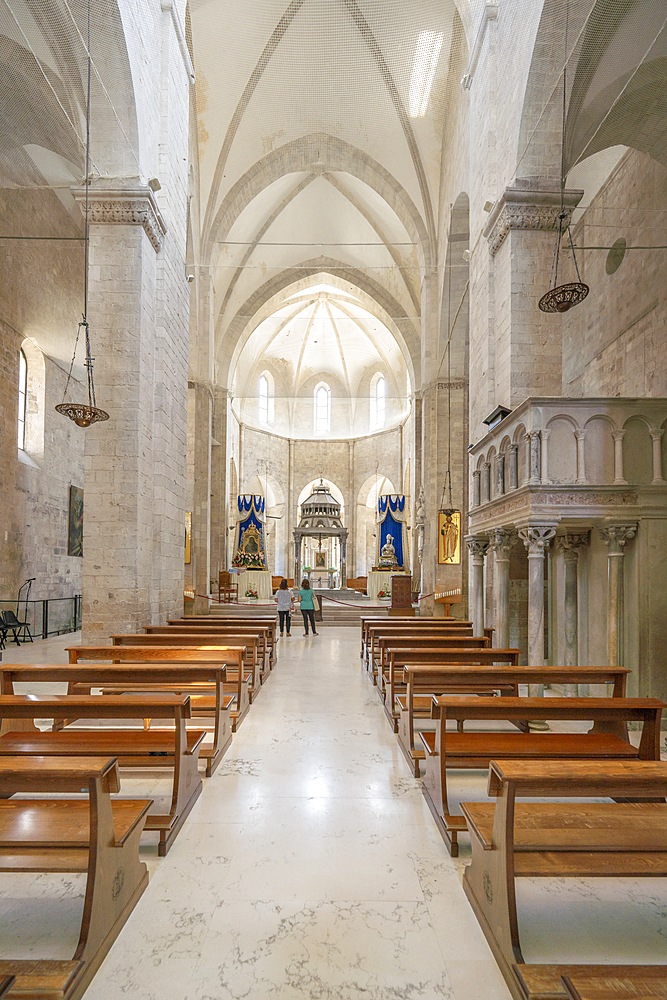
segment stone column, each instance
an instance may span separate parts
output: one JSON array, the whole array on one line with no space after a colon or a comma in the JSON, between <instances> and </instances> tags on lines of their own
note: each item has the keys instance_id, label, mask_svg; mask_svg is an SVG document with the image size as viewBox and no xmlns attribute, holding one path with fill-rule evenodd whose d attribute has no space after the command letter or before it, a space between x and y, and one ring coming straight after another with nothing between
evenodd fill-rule
<instances>
[{"instance_id":1,"label":"stone column","mask_svg":"<svg viewBox=\"0 0 667 1000\"><path fill-rule=\"evenodd\" d=\"M585 430L575 430L576 446L576 467L577 471L575 483L579 484L586 484L585 459Z\"/></svg>"},{"instance_id":2,"label":"stone column","mask_svg":"<svg viewBox=\"0 0 667 1000\"><path fill-rule=\"evenodd\" d=\"M636 535L637 523L608 524L599 529L602 538L608 547L608 664L614 666L623 664L623 634L624 588L623 565L625 544Z\"/></svg>"},{"instance_id":3,"label":"stone column","mask_svg":"<svg viewBox=\"0 0 667 1000\"><path fill-rule=\"evenodd\" d=\"M556 525L540 523L527 525L519 529L519 534L528 552L528 663L532 666L540 666L544 664L544 554L555 534ZM543 692L543 685L534 685L529 688L530 694L542 696Z\"/></svg>"},{"instance_id":4,"label":"stone column","mask_svg":"<svg viewBox=\"0 0 667 1000\"><path fill-rule=\"evenodd\" d=\"M476 636L482 635L485 623L484 604L484 562L489 546L489 540L484 536L467 536L465 540L471 557L471 587L470 602L472 611L473 631Z\"/></svg>"},{"instance_id":5,"label":"stone column","mask_svg":"<svg viewBox=\"0 0 667 1000\"><path fill-rule=\"evenodd\" d=\"M473 480L473 495L472 506L475 508L480 506L481 502L481 470L474 470L472 474Z\"/></svg>"},{"instance_id":6,"label":"stone column","mask_svg":"<svg viewBox=\"0 0 667 1000\"><path fill-rule=\"evenodd\" d=\"M490 543L494 553L495 567L494 571L495 609L495 645L500 648L509 648L509 622L510 604L509 595L510 573L510 554L512 546L516 539L516 535L512 530L505 528L495 528L490 536Z\"/></svg>"},{"instance_id":7,"label":"stone column","mask_svg":"<svg viewBox=\"0 0 667 1000\"><path fill-rule=\"evenodd\" d=\"M488 502L491 498L491 467L490 462L486 461L483 464L481 481L482 485L481 492L481 502L484 503Z\"/></svg>"},{"instance_id":8,"label":"stone column","mask_svg":"<svg viewBox=\"0 0 667 1000\"><path fill-rule=\"evenodd\" d=\"M512 443L509 450L509 490L514 490L518 488L518 445Z\"/></svg>"},{"instance_id":9,"label":"stone column","mask_svg":"<svg viewBox=\"0 0 667 1000\"><path fill-rule=\"evenodd\" d=\"M576 666L578 662L578 559L579 549L588 544L589 540L589 532L579 533L569 532L557 538L556 543L563 554L565 567L564 598L564 666ZM567 685L565 694L574 696L578 694L576 685Z\"/></svg>"},{"instance_id":10,"label":"stone column","mask_svg":"<svg viewBox=\"0 0 667 1000\"><path fill-rule=\"evenodd\" d=\"M627 481L624 476L623 465L623 439L625 435L625 430L612 431L614 446L614 476L613 485L627 485Z\"/></svg>"},{"instance_id":11,"label":"stone column","mask_svg":"<svg viewBox=\"0 0 667 1000\"><path fill-rule=\"evenodd\" d=\"M662 471L662 464L661 445L663 434L663 430L653 430L650 432L652 441L652 465L653 469L652 476L652 485L665 485L665 481Z\"/></svg>"},{"instance_id":12,"label":"stone column","mask_svg":"<svg viewBox=\"0 0 667 1000\"><path fill-rule=\"evenodd\" d=\"M529 481L535 484L539 483L541 478L541 444L539 431L530 431L529 436Z\"/></svg>"},{"instance_id":13,"label":"stone column","mask_svg":"<svg viewBox=\"0 0 667 1000\"><path fill-rule=\"evenodd\" d=\"M503 453L499 453L496 460L496 495L499 496L505 494L505 456Z\"/></svg>"}]
</instances>

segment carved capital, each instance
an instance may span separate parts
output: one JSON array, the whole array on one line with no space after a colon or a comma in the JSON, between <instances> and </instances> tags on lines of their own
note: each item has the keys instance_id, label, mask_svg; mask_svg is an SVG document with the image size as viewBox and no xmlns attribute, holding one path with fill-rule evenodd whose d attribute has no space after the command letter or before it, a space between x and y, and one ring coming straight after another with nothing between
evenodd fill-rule
<instances>
[{"instance_id":1,"label":"carved capital","mask_svg":"<svg viewBox=\"0 0 667 1000\"><path fill-rule=\"evenodd\" d=\"M482 559L486 556L490 544L489 539L485 536L466 536L465 540L472 559L477 558Z\"/></svg>"},{"instance_id":2,"label":"carved capital","mask_svg":"<svg viewBox=\"0 0 667 1000\"><path fill-rule=\"evenodd\" d=\"M496 254L508 235L513 230L557 231L561 197L560 190L541 188L525 183L507 188L492 211L484 231L492 256ZM564 209L566 213L565 226L569 223L573 211L583 195L583 191L577 190L564 191Z\"/></svg>"},{"instance_id":3,"label":"carved capital","mask_svg":"<svg viewBox=\"0 0 667 1000\"><path fill-rule=\"evenodd\" d=\"M503 559L509 559L511 549L517 539L517 535L513 530L506 528L494 528L490 534L490 545L495 554L496 560Z\"/></svg>"},{"instance_id":4,"label":"carved capital","mask_svg":"<svg viewBox=\"0 0 667 1000\"><path fill-rule=\"evenodd\" d=\"M612 524L600 527L599 532L601 537L608 547L608 556L619 556L623 555L623 550L627 542L635 537L638 525L635 523L626 523L624 524Z\"/></svg>"},{"instance_id":5,"label":"carved capital","mask_svg":"<svg viewBox=\"0 0 667 1000\"><path fill-rule=\"evenodd\" d=\"M518 533L526 548L530 556L542 556L554 537L556 532L556 526L544 525L529 525L519 529Z\"/></svg>"},{"instance_id":6,"label":"carved capital","mask_svg":"<svg viewBox=\"0 0 667 1000\"><path fill-rule=\"evenodd\" d=\"M136 225L142 226L157 254L161 248L167 229L158 207L151 189L146 187L104 189L92 187L88 189L89 221L94 224ZM73 188L72 193L84 212L86 188Z\"/></svg>"},{"instance_id":7,"label":"carved capital","mask_svg":"<svg viewBox=\"0 0 667 1000\"><path fill-rule=\"evenodd\" d=\"M590 540L590 532L568 532L555 538L555 544L563 553L566 562L571 561L577 562L578 556L578 551L589 544Z\"/></svg>"}]
</instances>

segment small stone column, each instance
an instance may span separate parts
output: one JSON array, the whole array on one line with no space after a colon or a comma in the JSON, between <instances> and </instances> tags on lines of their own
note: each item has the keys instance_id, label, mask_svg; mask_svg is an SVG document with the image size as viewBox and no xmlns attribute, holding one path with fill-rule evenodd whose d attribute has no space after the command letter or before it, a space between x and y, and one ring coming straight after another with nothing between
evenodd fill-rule
<instances>
[{"instance_id":1,"label":"small stone column","mask_svg":"<svg viewBox=\"0 0 667 1000\"><path fill-rule=\"evenodd\" d=\"M472 474L473 482L473 499L472 506L476 508L480 506L481 502L481 470L474 470Z\"/></svg>"},{"instance_id":2,"label":"small stone column","mask_svg":"<svg viewBox=\"0 0 667 1000\"><path fill-rule=\"evenodd\" d=\"M585 459L585 440L586 430L575 430L576 448L576 467L577 471L575 484L586 484Z\"/></svg>"},{"instance_id":3,"label":"small stone column","mask_svg":"<svg viewBox=\"0 0 667 1000\"><path fill-rule=\"evenodd\" d=\"M533 524L519 528L519 534L528 552L528 663L532 666L540 666L544 664L544 554L555 534L556 524ZM531 685L528 692L534 696L541 696L543 692L543 685Z\"/></svg>"},{"instance_id":4,"label":"small stone column","mask_svg":"<svg viewBox=\"0 0 667 1000\"><path fill-rule=\"evenodd\" d=\"M514 490L518 488L518 444L511 444L509 451L509 490Z\"/></svg>"},{"instance_id":5,"label":"small stone column","mask_svg":"<svg viewBox=\"0 0 667 1000\"><path fill-rule=\"evenodd\" d=\"M612 431L614 446L614 476L613 485L627 485L627 481L624 476L623 465L623 439L625 434L624 430Z\"/></svg>"},{"instance_id":6,"label":"small stone column","mask_svg":"<svg viewBox=\"0 0 667 1000\"><path fill-rule=\"evenodd\" d=\"M529 481L532 483L539 483L541 480L541 443L539 431L531 431L529 434L529 454L530 458L529 471Z\"/></svg>"},{"instance_id":7,"label":"small stone column","mask_svg":"<svg viewBox=\"0 0 667 1000\"><path fill-rule=\"evenodd\" d=\"M599 529L602 538L608 546L608 663L612 666L622 665L623 655L623 633L624 587L623 567L624 549L627 542L635 536L637 529L637 523L624 523L607 525Z\"/></svg>"},{"instance_id":8,"label":"small stone column","mask_svg":"<svg viewBox=\"0 0 667 1000\"><path fill-rule=\"evenodd\" d=\"M491 464L488 460L483 463L482 474L481 500L483 504L487 502L491 499Z\"/></svg>"},{"instance_id":9,"label":"small stone column","mask_svg":"<svg viewBox=\"0 0 667 1000\"><path fill-rule=\"evenodd\" d=\"M564 600L564 666L576 666L578 662L578 561L579 549L589 543L589 532L582 533L567 533L557 538L556 544L563 553L565 569ZM565 693L569 696L577 696L577 685L566 685Z\"/></svg>"},{"instance_id":10,"label":"small stone column","mask_svg":"<svg viewBox=\"0 0 667 1000\"><path fill-rule=\"evenodd\" d=\"M662 454L661 456L662 444L663 430L653 430L650 432L652 441L652 464L653 468L652 477L652 485L665 485L665 481L662 471Z\"/></svg>"},{"instance_id":11,"label":"small stone column","mask_svg":"<svg viewBox=\"0 0 667 1000\"><path fill-rule=\"evenodd\" d=\"M482 635L485 622L484 617L484 562L489 546L489 540L484 536L467 536L465 540L471 557L471 600L473 631L476 636Z\"/></svg>"},{"instance_id":12,"label":"small stone column","mask_svg":"<svg viewBox=\"0 0 667 1000\"><path fill-rule=\"evenodd\" d=\"M494 552L495 570L494 574L495 606L496 613L494 625L495 629L495 642L498 648L509 648L509 615L510 551L516 539L516 535L512 530L505 528L495 528L490 536L490 545Z\"/></svg>"},{"instance_id":13,"label":"small stone column","mask_svg":"<svg viewBox=\"0 0 667 1000\"><path fill-rule=\"evenodd\" d=\"M496 460L496 495L499 496L505 494L505 456L503 453L499 453Z\"/></svg>"}]
</instances>

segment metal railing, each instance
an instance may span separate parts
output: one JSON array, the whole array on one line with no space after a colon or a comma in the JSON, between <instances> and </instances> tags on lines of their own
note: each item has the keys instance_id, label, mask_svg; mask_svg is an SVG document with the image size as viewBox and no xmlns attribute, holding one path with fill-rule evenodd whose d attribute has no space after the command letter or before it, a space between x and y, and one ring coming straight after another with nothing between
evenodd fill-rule
<instances>
[{"instance_id":1,"label":"metal railing","mask_svg":"<svg viewBox=\"0 0 667 1000\"><path fill-rule=\"evenodd\" d=\"M81 595L77 594L66 598L53 598L42 600L21 601L17 611L17 604L15 600L0 600L0 610L12 610L21 621L27 621L33 638L40 638L45 639L51 636L73 632L81 629L82 614Z\"/></svg>"}]
</instances>

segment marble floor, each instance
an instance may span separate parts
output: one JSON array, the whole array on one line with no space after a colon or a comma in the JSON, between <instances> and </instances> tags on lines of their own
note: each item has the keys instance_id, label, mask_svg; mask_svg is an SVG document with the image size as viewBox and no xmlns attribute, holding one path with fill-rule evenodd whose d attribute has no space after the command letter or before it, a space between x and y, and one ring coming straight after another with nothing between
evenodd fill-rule
<instances>
[{"instance_id":1,"label":"marble floor","mask_svg":"<svg viewBox=\"0 0 667 1000\"><path fill-rule=\"evenodd\" d=\"M158 860L148 835L142 851L152 873L149 886L85 995L85 1000L358 1000L507 1000L510 996L460 886L468 845L458 860L450 859L422 797L419 781L412 778L358 656L358 629L330 627L307 639L298 634L281 641L277 666L258 697L215 776L205 782L203 793L168 856ZM667 891L663 880L577 882L555 879L521 882L520 909L522 939L527 960L667 962ZM77 877L1 875L0 880L0 957L71 957L80 916L81 880ZM5 662L61 662L77 637L66 636L4 651ZM466 798L484 797L485 778L462 774L459 794ZM159 783L126 779L123 790L160 794Z\"/></svg>"}]
</instances>

